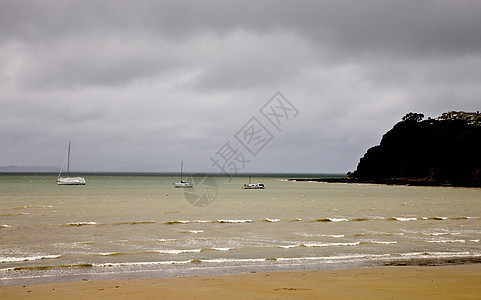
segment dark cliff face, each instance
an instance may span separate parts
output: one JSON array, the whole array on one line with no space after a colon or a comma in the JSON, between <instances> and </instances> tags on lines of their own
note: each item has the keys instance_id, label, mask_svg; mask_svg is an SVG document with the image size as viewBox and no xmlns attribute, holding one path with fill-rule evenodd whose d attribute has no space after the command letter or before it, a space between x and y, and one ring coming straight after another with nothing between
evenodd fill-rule
<instances>
[{"instance_id":1,"label":"dark cliff face","mask_svg":"<svg viewBox=\"0 0 481 300\"><path fill-rule=\"evenodd\" d=\"M431 181L441 184L450 184L464 186L481 186L481 124L454 119L442 120L422 120L423 115L411 113L407 115L388 132L383 136L380 145L370 148L359 162L357 169L352 175L355 179L363 181L371 181L391 179L420 180Z\"/></svg>"}]
</instances>

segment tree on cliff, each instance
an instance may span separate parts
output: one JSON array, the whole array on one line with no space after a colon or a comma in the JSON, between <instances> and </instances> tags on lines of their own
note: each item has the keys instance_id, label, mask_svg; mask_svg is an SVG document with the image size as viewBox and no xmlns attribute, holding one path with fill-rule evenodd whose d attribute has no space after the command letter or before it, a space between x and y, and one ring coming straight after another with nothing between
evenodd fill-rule
<instances>
[{"instance_id":1,"label":"tree on cliff","mask_svg":"<svg viewBox=\"0 0 481 300\"><path fill-rule=\"evenodd\" d=\"M351 177L363 181L390 180L398 179L409 180L427 180L443 184L447 183L456 185L481 186L481 157L479 153L481 148L481 126L459 119L437 120L433 119L423 120L424 115L411 112L402 118L402 121L398 123L389 131L383 137L380 144L369 149L359 163L355 172L351 173Z\"/></svg>"},{"instance_id":2,"label":"tree on cliff","mask_svg":"<svg viewBox=\"0 0 481 300\"><path fill-rule=\"evenodd\" d=\"M411 113L406 114L402 119L402 121L407 122L417 122L421 121L424 117L424 114L422 114L410 112Z\"/></svg>"}]
</instances>

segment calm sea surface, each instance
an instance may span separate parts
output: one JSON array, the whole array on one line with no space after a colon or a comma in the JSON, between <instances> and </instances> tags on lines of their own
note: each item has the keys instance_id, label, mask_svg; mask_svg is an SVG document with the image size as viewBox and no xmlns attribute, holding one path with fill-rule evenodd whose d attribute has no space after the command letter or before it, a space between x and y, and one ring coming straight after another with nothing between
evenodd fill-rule
<instances>
[{"instance_id":1,"label":"calm sea surface","mask_svg":"<svg viewBox=\"0 0 481 300\"><path fill-rule=\"evenodd\" d=\"M231 179L220 177L194 178L197 187L193 190L175 189L172 184L180 178L163 175L98 175L86 175L87 186L56 186L56 175L0 175L0 285L50 281L107 278L154 277L201 274L216 274L273 270L311 270L405 262L422 259L456 259L475 260L481 257L481 189L319 183L286 181L283 177L270 176L252 179L266 184L266 190L244 190L240 187L249 180L245 176Z\"/></svg>"}]
</instances>

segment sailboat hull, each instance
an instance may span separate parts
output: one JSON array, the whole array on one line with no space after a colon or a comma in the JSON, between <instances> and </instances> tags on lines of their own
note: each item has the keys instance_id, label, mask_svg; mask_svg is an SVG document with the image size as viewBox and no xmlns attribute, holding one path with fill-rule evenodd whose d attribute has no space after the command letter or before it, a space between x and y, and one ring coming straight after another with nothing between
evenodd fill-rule
<instances>
[{"instance_id":1,"label":"sailboat hull","mask_svg":"<svg viewBox=\"0 0 481 300\"><path fill-rule=\"evenodd\" d=\"M189 182L187 182L182 180L183 176L183 161L181 161L181 181L177 183L174 183L175 188L192 188L193 186L194 185Z\"/></svg>"},{"instance_id":2,"label":"sailboat hull","mask_svg":"<svg viewBox=\"0 0 481 300\"><path fill-rule=\"evenodd\" d=\"M175 188L191 188L194 186L191 183L187 182L181 182L179 183L174 183Z\"/></svg>"},{"instance_id":3,"label":"sailboat hull","mask_svg":"<svg viewBox=\"0 0 481 300\"><path fill-rule=\"evenodd\" d=\"M249 176L249 184L245 184L240 188L245 189L265 189L265 185L263 183L259 183L255 184L251 183L251 176Z\"/></svg>"},{"instance_id":4,"label":"sailboat hull","mask_svg":"<svg viewBox=\"0 0 481 300\"><path fill-rule=\"evenodd\" d=\"M244 189L265 189L265 188L264 184L260 183L256 184L246 184L241 188Z\"/></svg>"},{"instance_id":5,"label":"sailboat hull","mask_svg":"<svg viewBox=\"0 0 481 300\"><path fill-rule=\"evenodd\" d=\"M86 183L85 179L82 177L63 177L57 179L57 185L85 185Z\"/></svg>"}]
</instances>

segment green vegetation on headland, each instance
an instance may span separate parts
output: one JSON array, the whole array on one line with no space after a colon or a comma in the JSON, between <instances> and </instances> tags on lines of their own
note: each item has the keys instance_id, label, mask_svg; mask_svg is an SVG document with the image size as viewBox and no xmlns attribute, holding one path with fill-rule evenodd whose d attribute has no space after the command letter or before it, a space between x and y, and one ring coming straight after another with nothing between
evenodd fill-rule
<instances>
[{"instance_id":1,"label":"green vegetation on headland","mask_svg":"<svg viewBox=\"0 0 481 300\"><path fill-rule=\"evenodd\" d=\"M480 112L472 113L451 111L435 119L424 119L424 114L414 113L409 113L389 131L384 135L379 145L370 148L360 160L356 170L348 173L348 177L343 179L316 179L320 181L337 182L348 182L439 186L444 185L448 186L481 187L481 116Z\"/></svg>"}]
</instances>

